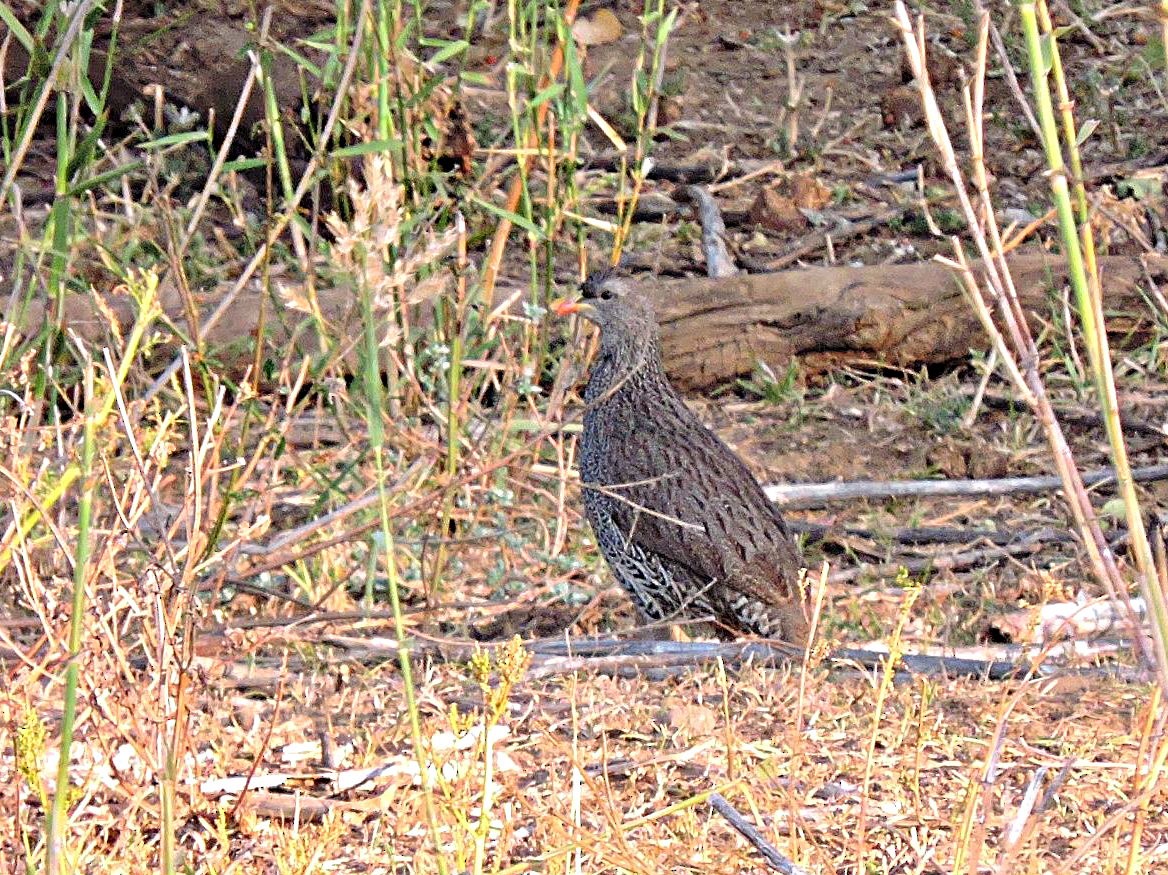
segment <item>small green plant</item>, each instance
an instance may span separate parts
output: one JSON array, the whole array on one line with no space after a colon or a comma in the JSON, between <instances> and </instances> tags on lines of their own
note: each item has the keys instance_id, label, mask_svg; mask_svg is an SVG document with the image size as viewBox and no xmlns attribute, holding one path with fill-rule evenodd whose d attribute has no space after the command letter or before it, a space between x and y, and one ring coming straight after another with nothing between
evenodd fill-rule
<instances>
[{"instance_id":1,"label":"small green plant","mask_svg":"<svg viewBox=\"0 0 1168 875\"><path fill-rule=\"evenodd\" d=\"M910 393L904 408L931 431L940 435L950 435L963 429L963 420L969 408L969 399L963 394L944 387L938 388L931 386L926 375Z\"/></svg>"},{"instance_id":2,"label":"small green plant","mask_svg":"<svg viewBox=\"0 0 1168 875\"><path fill-rule=\"evenodd\" d=\"M1148 140L1139 134L1133 134L1129 140L1127 148L1127 159L1132 160L1139 159L1149 154L1153 150Z\"/></svg>"},{"instance_id":3,"label":"small green plant","mask_svg":"<svg viewBox=\"0 0 1168 875\"><path fill-rule=\"evenodd\" d=\"M778 157L784 159L790 159L793 155L788 133L784 130L780 130L776 135L767 141L767 147Z\"/></svg>"},{"instance_id":4,"label":"small green plant","mask_svg":"<svg viewBox=\"0 0 1168 875\"><path fill-rule=\"evenodd\" d=\"M765 362L758 362L750 378L741 378L736 381L738 388L748 396L776 405L780 405L802 398L799 367L796 359L791 359L781 377Z\"/></svg>"},{"instance_id":5,"label":"small green plant","mask_svg":"<svg viewBox=\"0 0 1168 875\"><path fill-rule=\"evenodd\" d=\"M967 48L973 49L977 46L978 18L977 8L973 0L956 0L953 4L953 11L961 21L962 27L962 32Z\"/></svg>"},{"instance_id":6,"label":"small green plant","mask_svg":"<svg viewBox=\"0 0 1168 875\"><path fill-rule=\"evenodd\" d=\"M963 218L959 212L948 208L944 208L934 211L934 218L940 230L945 234L954 234L964 230L966 226Z\"/></svg>"},{"instance_id":7,"label":"small green plant","mask_svg":"<svg viewBox=\"0 0 1168 875\"><path fill-rule=\"evenodd\" d=\"M831 197L833 205L842 206L855 202L856 198L851 186L846 183L839 183L833 186L831 193Z\"/></svg>"}]
</instances>

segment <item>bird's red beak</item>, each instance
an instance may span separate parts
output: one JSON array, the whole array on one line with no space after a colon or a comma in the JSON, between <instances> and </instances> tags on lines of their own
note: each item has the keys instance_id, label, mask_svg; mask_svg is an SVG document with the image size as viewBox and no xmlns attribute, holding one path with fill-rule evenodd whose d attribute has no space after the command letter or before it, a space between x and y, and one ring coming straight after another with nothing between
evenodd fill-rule
<instances>
[{"instance_id":1,"label":"bird's red beak","mask_svg":"<svg viewBox=\"0 0 1168 875\"><path fill-rule=\"evenodd\" d=\"M550 306L552 311L559 317L564 317L575 314L580 313L582 309L580 301L575 301L564 298L560 298L553 301Z\"/></svg>"}]
</instances>

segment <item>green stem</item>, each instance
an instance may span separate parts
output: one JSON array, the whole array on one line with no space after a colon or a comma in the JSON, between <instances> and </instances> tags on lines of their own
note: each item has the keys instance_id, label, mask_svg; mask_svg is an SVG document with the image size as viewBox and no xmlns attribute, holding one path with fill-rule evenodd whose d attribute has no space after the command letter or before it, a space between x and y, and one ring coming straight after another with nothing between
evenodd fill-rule
<instances>
[{"instance_id":1,"label":"green stem","mask_svg":"<svg viewBox=\"0 0 1168 875\"><path fill-rule=\"evenodd\" d=\"M1072 206L1049 84L1036 4L1028 0L1017 5L1026 43L1037 112L1072 289L1089 356L1115 469L1118 490L1124 502L1131 548L1150 615L1161 682L1168 692L1168 601L1156 573L1131 472L1118 411L1118 403L1105 328L1098 296L1092 293L1092 286L1098 287L1093 248L1084 260L1083 245L1093 246L1084 192L1080 194L1079 223ZM1047 32L1051 69L1059 85L1063 107L1064 131L1073 160L1077 164L1076 136L1073 119L1069 118L1070 102L1053 32ZM1092 281L1088 280L1087 261L1092 266ZM1076 175L1076 187L1082 186L1081 173ZM1043 7L1044 21L1050 22Z\"/></svg>"},{"instance_id":2,"label":"green stem","mask_svg":"<svg viewBox=\"0 0 1168 875\"><path fill-rule=\"evenodd\" d=\"M78 505L78 530L74 561L73 587L68 646L68 664L66 669L59 759L54 797L47 824L47 856L46 871L51 875L61 872L65 845L65 823L70 794L69 772L70 752L75 728L80 659L86 599L85 594L87 572L92 551L91 536L93 502L97 481L93 474L96 451L96 428L100 414L95 396L93 363L88 361L85 371L84 386L87 400L80 472L83 484Z\"/></svg>"},{"instance_id":3,"label":"green stem","mask_svg":"<svg viewBox=\"0 0 1168 875\"><path fill-rule=\"evenodd\" d=\"M422 785L424 806L440 875L448 875L448 866L441 847L441 835L430 783L430 759L425 749L406 632L406 622L402 610L399 590L400 580L396 563L396 550L389 505L391 498L387 488L389 475L385 461L385 431L383 423L383 396L379 365L378 322L374 319L371 291L363 287L360 294L362 314L364 359L362 366L367 407L367 424L371 448L373 452L378 485L382 543L405 699L415 756L419 766Z\"/></svg>"},{"instance_id":4,"label":"green stem","mask_svg":"<svg viewBox=\"0 0 1168 875\"><path fill-rule=\"evenodd\" d=\"M285 204L291 203L295 190L288 161L284 133L272 71L272 53L267 47L261 46L259 50L260 65L263 76L263 88L265 111L271 136L273 156L276 162L283 196Z\"/></svg>"}]
</instances>

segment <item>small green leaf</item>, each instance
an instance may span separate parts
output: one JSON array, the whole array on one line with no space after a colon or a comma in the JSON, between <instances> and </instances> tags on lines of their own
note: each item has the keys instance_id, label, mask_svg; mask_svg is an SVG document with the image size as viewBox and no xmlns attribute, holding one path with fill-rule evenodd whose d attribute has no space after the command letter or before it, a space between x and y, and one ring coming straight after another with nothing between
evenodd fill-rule
<instances>
[{"instance_id":1,"label":"small green leaf","mask_svg":"<svg viewBox=\"0 0 1168 875\"><path fill-rule=\"evenodd\" d=\"M92 84L89 79L88 75L81 73L80 85L82 94L89 109L94 116L100 116L104 108L101 100L93 88Z\"/></svg>"},{"instance_id":2,"label":"small green leaf","mask_svg":"<svg viewBox=\"0 0 1168 875\"><path fill-rule=\"evenodd\" d=\"M538 239L543 239L544 235L542 231L527 218L472 195L471 200L484 209L499 217L511 222L515 225L524 229Z\"/></svg>"},{"instance_id":3,"label":"small green leaf","mask_svg":"<svg viewBox=\"0 0 1168 875\"><path fill-rule=\"evenodd\" d=\"M1082 146L1085 141L1089 138L1099 125L1098 119L1087 119L1081 126L1076 136L1076 146Z\"/></svg>"},{"instance_id":4,"label":"small green leaf","mask_svg":"<svg viewBox=\"0 0 1168 875\"><path fill-rule=\"evenodd\" d=\"M72 187L68 191L68 196L73 197L92 189L98 188L121 177L144 167L144 161L135 161L119 166L93 177L85 180Z\"/></svg>"},{"instance_id":5,"label":"small green leaf","mask_svg":"<svg viewBox=\"0 0 1168 875\"><path fill-rule=\"evenodd\" d=\"M670 34L674 28L678 14L678 8L675 7L663 18L658 27L656 38L658 45L664 45L667 41Z\"/></svg>"},{"instance_id":6,"label":"small green leaf","mask_svg":"<svg viewBox=\"0 0 1168 875\"><path fill-rule=\"evenodd\" d=\"M36 55L36 43L33 37L21 23L6 3L0 3L0 18L5 24L31 57Z\"/></svg>"},{"instance_id":7,"label":"small green leaf","mask_svg":"<svg viewBox=\"0 0 1168 875\"><path fill-rule=\"evenodd\" d=\"M487 86L491 84L490 78L484 73L473 71L465 70L460 73L459 78L460 82L476 86Z\"/></svg>"},{"instance_id":8,"label":"small green leaf","mask_svg":"<svg viewBox=\"0 0 1168 875\"><path fill-rule=\"evenodd\" d=\"M1124 519L1126 516L1126 505L1123 499L1117 497L1109 500L1103 505L1100 511L1100 516L1113 519Z\"/></svg>"},{"instance_id":9,"label":"small green leaf","mask_svg":"<svg viewBox=\"0 0 1168 875\"><path fill-rule=\"evenodd\" d=\"M288 46L276 42L276 49L288 57L300 68L308 72L313 78L322 79L322 72L321 68L306 57Z\"/></svg>"},{"instance_id":10,"label":"small green leaf","mask_svg":"<svg viewBox=\"0 0 1168 875\"><path fill-rule=\"evenodd\" d=\"M337 29L335 25L329 25L301 39L300 42L313 48L322 49L328 49L333 47L335 43L337 34Z\"/></svg>"},{"instance_id":11,"label":"small green leaf","mask_svg":"<svg viewBox=\"0 0 1168 875\"><path fill-rule=\"evenodd\" d=\"M194 142L202 142L211 139L207 130L196 130L171 134L143 143L141 147L146 150L156 150L184 145Z\"/></svg>"},{"instance_id":12,"label":"small green leaf","mask_svg":"<svg viewBox=\"0 0 1168 875\"><path fill-rule=\"evenodd\" d=\"M563 91L565 86L563 82L557 82L538 92L532 99L530 103L531 108L536 108L545 102L559 96Z\"/></svg>"},{"instance_id":13,"label":"small green leaf","mask_svg":"<svg viewBox=\"0 0 1168 875\"><path fill-rule=\"evenodd\" d=\"M1043 68L1041 72L1043 76L1049 75L1053 65L1052 37L1048 34L1044 34L1040 39L1039 43L1042 59Z\"/></svg>"},{"instance_id":14,"label":"small green leaf","mask_svg":"<svg viewBox=\"0 0 1168 875\"><path fill-rule=\"evenodd\" d=\"M469 43L465 40L448 41L445 46L429 59L429 63L433 65L438 65L453 57L462 53L469 47Z\"/></svg>"},{"instance_id":15,"label":"small green leaf","mask_svg":"<svg viewBox=\"0 0 1168 875\"><path fill-rule=\"evenodd\" d=\"M258 158L246 158L226 162L223 166L223 172L237 172L261 168L267 165L266 159Z\"/></svg>"},{"instance_id":16,"label":"small green leaf","mask_svg":"<svg viewBox=\"0 0 1168 875\"><path fill-rule=\"evenodd\" d=\"M336 149L331 153L334 158L346 158L394 150L401 148L401 140L394 138L368 141Z\"/></svg>"},{"instance_id":17,"label":"small green leaf","mask_svg":"<svg viewBox=\"0 0 1168 875\"><path fill-rule=\"evenodd\" d=\"M587 113L588 91L580 58L576 50L574 38L568 35L563 42L565 49L565 68L567 72L572 102L577 118L581 118Z\"/></svg>"}]
</instances>

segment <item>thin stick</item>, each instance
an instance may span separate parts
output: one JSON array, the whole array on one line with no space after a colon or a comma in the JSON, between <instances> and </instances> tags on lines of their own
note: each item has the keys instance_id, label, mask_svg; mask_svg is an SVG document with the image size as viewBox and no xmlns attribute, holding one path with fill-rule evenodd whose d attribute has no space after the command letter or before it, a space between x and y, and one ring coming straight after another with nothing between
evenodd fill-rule
<instances>
[{"instance_id":1,"label":"thin stick","mask_svg":"<svg viewBox=\"0 0 1168 875\"><path fill-rule=\"evenodd\" d=\"M707 276L714 278L721 278L735 275L739 272L729 252L725 241L726 233L726 226L717 204L707 191L698 185L689 185L682 190L686 198L690 201L697 216L702 230L702 248L706 263Z\"/></svg>"},{"instance_id":2,"label":"thin stick","mask_svg":"<svg viewBox=\"0 0 1168 875\"><path fill-rule=\"evenodd\" d=\"M1058 475L1008 478L922 481L859 481L813 484L781 484L763 487L767 497L785 509L804 509L835 501L868 498L889 498L943 496L987 496L1046 492L1063 488L1063 482ZM1132 478L1138 482L1150 482L1168 479L1168 463L1132 469ZM1115 478L1114 468L1104 468L1082 474L1082 483L1086 486L1114 483Z\"/></svg>"},{"instance_id":3,"label":"thin stick","mask_svg":"<svg viewBox=\"0 0 1168 875\"><path fill-rule=\"evenodd\" d=\"M903 211L898 208L886 209L866 219L848 222L840 227L829 230L818 229L803 236L777 257L765 263L765 270L778 272L826 245L828 237L838 243L854 237L859 236L884 225Z\"/></svg>"},{"instance_id":4,"label":"thin stick","mask_svg":"<svg viewBox=\"0 0 1168 875\"><path fill-rule=\"evenodd\" d=\"M756 848L769 866L785 875L807 875L807 871L794 863L776 848L748 821L739 814L720 793L712 793L708 799L710 806L721 815L741 835Z\"/></svg>"},{"instance_id":5,"label":"thin stick","mask_svg":"<svg viewBox=\"0 0 1168 875\"><path fill-rule=\"evenodd\" d=\"M1041 141L1041 129L1030 105L1018 80L1003 40L997 26L991 23L989 33L1005 79L1015 100L1026 119L1031 130L1037 140Z\"/></svg>"},{"instance_id":6,"label":"thin stick","mask_svg":"<svg viewBox=\"0 0 1168 875\"><path fill-rule=\"evenodd\" d=\"M976 419L984 398L988 383L995 371L998 360L998 349L991 347L990 353L986 362L983 375L975 392L968 411L963 420L963 426L967 429L972 428Z\"/></svg>"},{"instance_id":7,"label":"thin stick","mask_svg":"<svg viewBox=\"0 0 1168 875\"><path fill-rule=\"evenodd\" d=\"M851 568L833 572L828 578L829 582L835 584L851 582L864 576L893 578L904 570L913 575L942 570L956 571L1010 557L1038 552L1042 546L1041 542L1022 541L1016 544L917 558L872 565L863 562Z\"/></svg>"}]
</instances>

